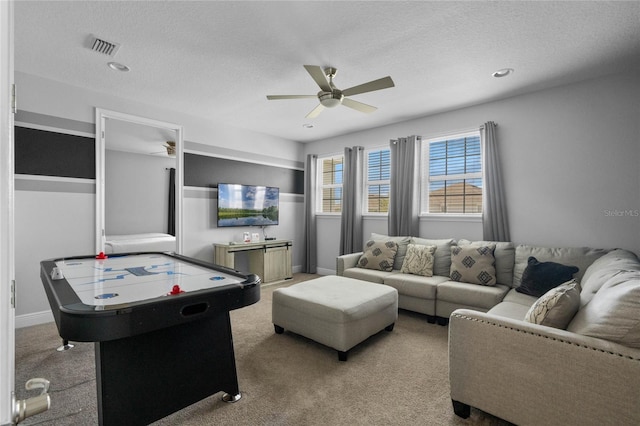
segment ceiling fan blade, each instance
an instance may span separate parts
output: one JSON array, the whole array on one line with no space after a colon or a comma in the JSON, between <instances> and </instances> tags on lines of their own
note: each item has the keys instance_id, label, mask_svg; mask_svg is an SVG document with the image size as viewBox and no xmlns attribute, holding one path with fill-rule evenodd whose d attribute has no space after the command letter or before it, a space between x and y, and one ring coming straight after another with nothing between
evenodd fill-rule
<instances>
[{"instance_id":1,"label":"ceiling fan blade","mask_svg":"<svg viewBox=\"0 0 640 426\"><path fill-rule=\"evenodd\" d=\"M326 76L323 69L319 66L307 65L303 65L307 71L322 90L326 92L331 92L332 90L330 86Z\"/></svg>"},{"instance_id":2,"label":"ceiling fan blade","mask_svg":"<svg viewBox=\"0 0 640 426\"><path fill-rule=\"evenodd\" d=\"M267 99L270 100L295 99L316 98L317 98L317 95L267 95Z\"/></svg>"},{"instance_id":3,"label":"ceiling fan blade","mask_svg":"<svg viewBox=\"0 0 640 426\"><path fill-rule=\"evenodd\" d=\"M343 98L342 103L342 105L346 106L364 113L371 113L377 110L377 107L376 107L360 102L347 98Z\"/></svg>"},{"instance_id":4,"label":"ceiling fan blade","mask_svg":"<svg viewBox=\"0 0 640 426\"><path fill-rule=\"evenodd\" d=\"M356 86L343 90L342 92L344 96L349 96L369 92L389 88L395 86L393 80L388 76L383 78L375 80Z\"/></svg>"},{"instance_id":5,"label":"ceiling fan blade","mask_svg":"<svg viewBox=\"0 0 640 426\"><path fill-rule=\"evenodd\" d=\"M318 104L313 110L306 115L306 118L314 118L318 116L325 108L322 104Z\"/></svg>"}]
</instances>

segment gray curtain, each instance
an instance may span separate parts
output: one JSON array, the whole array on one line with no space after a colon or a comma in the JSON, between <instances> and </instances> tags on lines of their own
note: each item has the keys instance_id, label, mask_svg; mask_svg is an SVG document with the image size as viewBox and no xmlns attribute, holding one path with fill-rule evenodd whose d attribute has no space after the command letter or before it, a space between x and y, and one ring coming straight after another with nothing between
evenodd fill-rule
<instances>
[{"instance_id":1,"label":"gray curtain","mask_svg":"<svg viewBox=\"0 0 640 426\"><path fill-rule=\"evenodd\" d=\"M419 236L419 178L417 174L417 149L421 137L413 135L408 137L390 141L391 164L390 187L390 197L388 217L388 235L393 236Z\"/></svg>"},{"instance_id":2,"label":"gray curtain","mask_svg":"<svg viewBox=\"0 0 640 426\"><path fill-rule=\"evenodd\" d=\"M307 154L304 178L304 228L305 236L304 240L305 250L305 256L303 270L306 273L317 273L317 236L316 213L316 208L317 174L316 170L317 164L317 155Z\"/></svg>"},{"instance_id":3,"label":"gray curtain","mask_svg":"<svg viewBox=\"0 0 640 426\"><path fill-rule=\"evenodd\" d=\"M176 168L169 168L170 173L169 176L169 182L168 205L168 234L175 236L175 220L176 222L175 207L175 178Z\"/></svg>"},{"instance_id":4,"label":"gray curtain","mask_svg":"<svg viewBox=\"0 0 640 426\"><path fill-rule=\"evenodd\" d=\"M344 153L344 159L342 204L341 219L340 248L340 255L358 252L362 251L363 245L362 215L363 187L364 147L356 146L352 148L345 148Z\"/></svg>"},{"instance_id":5,"label":"gray curtain","mask_svg":"<svg viewBox=\"0 0 640 426\"><path fill-rule=\"evenodd\" d=\"M483 153L483 159L484 163L483 172L483 239L489 241L510 241L510 237L507 212L504 194L504 190L497 143L496 132L496 124L490 121L484 124L480 129Z\"/></svg>"}]
</instances>

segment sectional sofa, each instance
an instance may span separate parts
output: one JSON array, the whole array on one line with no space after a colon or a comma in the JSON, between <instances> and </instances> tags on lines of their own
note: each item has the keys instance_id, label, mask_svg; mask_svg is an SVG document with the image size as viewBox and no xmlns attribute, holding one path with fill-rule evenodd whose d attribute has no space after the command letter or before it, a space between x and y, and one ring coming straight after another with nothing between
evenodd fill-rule
<instances>
[{"instance_id":1,"label":"sectional sofa","mask_svg":"<svg viewBox=\"0 0 640 426\"><path fill-rule=\"evenodd\" d=\"M620 425L640 425L640 274L640 262L634 253L621 249L565 248L549 248L500 242L394 237L372 234L373 248L392 241L397 246L391 269L365 265L367 251L337 257L337 275L389 285L399 290L399 308L425 313L428 321L449 324L449 361L450 389L454 412L461 417L469 417L472 406L519 425L615 424ZM489 246L493 252L493 276L485 282L474 283L457 272L459 264L455 254ZM432 249L432 277L402 271L408 251L416 246L426 246ZM568 282L531 292L532 276L544 283L552 281L546 268L557 266L571 276Z\"/></svg>"}]
</instances>

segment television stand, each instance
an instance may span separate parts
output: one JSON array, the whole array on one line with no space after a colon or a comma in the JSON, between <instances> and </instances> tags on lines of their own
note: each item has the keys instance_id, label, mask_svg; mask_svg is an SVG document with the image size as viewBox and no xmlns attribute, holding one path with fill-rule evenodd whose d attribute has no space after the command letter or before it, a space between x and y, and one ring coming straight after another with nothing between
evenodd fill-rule
<instances>
[{"instance_id":1,"label":"television stand","mask_svg":"<svg viewBox=\"0 0 640 426\"><path fill-rule=\"evenodd\" d=\"M214 263L231 269L235 269L235 254L239 252L247 252L249 259L249 272L258 275L264 284L285 279L289 279L293 277L292 270L292 240L268 240L253 243L214 243Z\"/></svg>"}]
</instances>

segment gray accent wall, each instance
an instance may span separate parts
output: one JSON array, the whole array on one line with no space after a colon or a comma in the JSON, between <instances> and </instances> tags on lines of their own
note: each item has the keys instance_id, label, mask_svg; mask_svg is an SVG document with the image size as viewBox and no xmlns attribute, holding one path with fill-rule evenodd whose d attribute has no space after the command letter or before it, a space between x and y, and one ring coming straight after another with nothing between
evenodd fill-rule
<instances>
[{"instance_id":1,"label":"gray accent wall","mask_svg":"<svg viewBox=\"0 0 640 426\"><path fill-rule=\"evenodd\" d=\"M304 194L304 171L247 162L207 156L185 153L184 157L185 169L185 186L207 187L217 187L217 183L229 183L278 187L281 193Z\"/></svg>"},{"instance_id":2,"label":"gray accent wall","mask_svg":"<svg viewBox=\"0 0 640 426\"><path fill-rule=\"evenodd\" d=\"M22 174L68 177L90 179L95 179L96 170L95 163L95 139L87 137L30 128L15 126L15 173Z\"/></svg>"}]
</instances>

